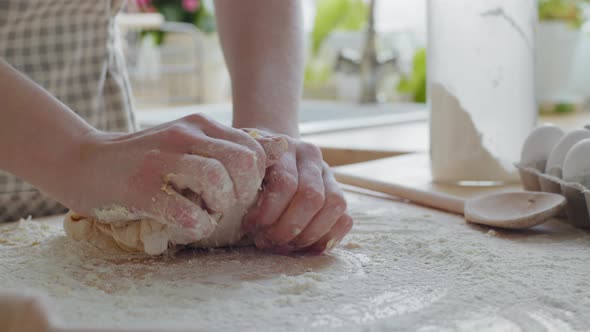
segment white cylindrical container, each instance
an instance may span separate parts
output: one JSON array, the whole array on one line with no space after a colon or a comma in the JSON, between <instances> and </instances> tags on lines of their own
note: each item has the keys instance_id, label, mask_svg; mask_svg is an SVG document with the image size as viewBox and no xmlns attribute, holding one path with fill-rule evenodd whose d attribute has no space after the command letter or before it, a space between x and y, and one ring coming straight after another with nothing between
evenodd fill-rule
<instances>
[{"instance_id":1,"label":"white cylindrical container","mask_svg":"<svg viewBox=\"0 0 590 332\"><path fill-rule=\"evenodd\" d=\"M520 149L526 137L535 124L537 115L534 80L534 28L537 17L536 0L428 0L428 92L431 112L430 136L431 165L434 182L464 185L494 185L517 181L518 177L513 163L519 160Z\"/></svg>"}]
</instances>

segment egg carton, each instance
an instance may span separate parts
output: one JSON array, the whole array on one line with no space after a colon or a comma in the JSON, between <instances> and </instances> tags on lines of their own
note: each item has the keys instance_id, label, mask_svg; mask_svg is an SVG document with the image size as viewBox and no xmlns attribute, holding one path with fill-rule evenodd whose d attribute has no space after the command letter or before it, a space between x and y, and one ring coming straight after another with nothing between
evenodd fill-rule
<instances>
[{"instance_id":1,"label":"egg carton","mask_svg":"<svg viewBox=\"0 0 590 332\"><path fill-rule=\"evenodd\" d=\"M522 150L521 161L515 165L518 170L524 190L549 192L563 195L566 199L566 206L564 211L561 215L572 225L582 228L590 228L590 176L590 130L587 128L576 130L566 133L556 126L550 125L544 125L537 128L527 137Z\"/></svg>"}]
</instances>

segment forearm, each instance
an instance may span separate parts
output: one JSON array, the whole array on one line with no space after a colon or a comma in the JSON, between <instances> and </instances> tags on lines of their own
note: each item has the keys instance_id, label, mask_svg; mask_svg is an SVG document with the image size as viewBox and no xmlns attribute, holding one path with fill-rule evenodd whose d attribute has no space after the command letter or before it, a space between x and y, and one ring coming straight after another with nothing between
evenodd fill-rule
<instances>
[{"instance_id":1,"label":"forearm","mask_svg":"<svg viewBox=\"0 0 590 332\"><path fill-rule=\"evenodd\" d=\"M218 29L227 64L232 80L234 114L233 127L254 127L298 137L298 112L302 89L304 57L303 52L303 38L300 0L282 1L260 0L237 1L233 0L215 0Z\"/></svg>"},{"instance_id":2,"label":"forearm","mask_svg":"<svg viewBox=\"0 0 590 332\"><path fill-rule=\"evenodd\" d=\"M74 164L79 156L72 154L77 152L83 137L94 129L56 99L36 84L24 76L0 59L0 99L3 103L0 107L0 169L8 171L51 193L62 180L59 174L66 174L68 165Z\"/></svg>"}]
</instances>

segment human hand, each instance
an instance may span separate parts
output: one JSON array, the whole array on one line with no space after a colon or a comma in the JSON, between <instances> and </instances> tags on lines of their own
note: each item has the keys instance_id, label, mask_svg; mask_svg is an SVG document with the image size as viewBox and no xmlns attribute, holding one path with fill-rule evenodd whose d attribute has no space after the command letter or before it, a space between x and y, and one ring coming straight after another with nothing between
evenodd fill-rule
<instances>
[{"instance_id":1,"label":"human hand","mask_svg":"<svg viewBox=\"0 0 590 332\"><path fill-rule=\"evenodd\" d=\"M346 212L346 201L329 167L322 159L321 151L315 146L297 139L286 137L289 144L289 149L276 164L268 168L263 183L263 188L256 205L252 207L244 219L243 226L255 236L255 243L258 248L270 249L278 253L288 253L296 251L318 253L333 249L351 229L353 223L352 219ZM268 133L260 132L262 139L272 136Z\"/></svg>"},{"instance_id":2,"label":"human hand","mask_svg":"<svg viewBox=\"0 0 590 332\"><path fill-rule=\"evenodd\" d=\"M95 132L89 135L80 149L78 158L73 158L71 176L64 188L63 203L79 214L110 222L135 220L147 218L166 224L170 224L183 229L191 240L199 240L211 234L223 212L236 205L253 200L264 175L266 166L281 157L281 144L285 149L285 140L271 137L259 138L258 142L243 131L224 126L197 113L181 119L146 130L130 134L111 134ZM271 152L267 158L263 145Z\"/></svg>"}]
</instances>

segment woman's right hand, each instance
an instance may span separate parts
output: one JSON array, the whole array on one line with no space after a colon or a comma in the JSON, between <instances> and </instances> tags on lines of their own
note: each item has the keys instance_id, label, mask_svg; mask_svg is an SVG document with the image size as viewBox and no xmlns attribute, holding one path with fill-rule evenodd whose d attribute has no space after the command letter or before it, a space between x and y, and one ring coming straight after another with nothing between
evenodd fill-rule
<instances>
[{"instance_id":1,"label":"woman's right hand","mask_svg":"<svg viewBox=\"0 0 590 332\"><path fill-rule=\"evenodd\" d=\"M182 227L195 239L206 237L215 229L217 216L240 201L252 201L252 195L256 195L268 164L275 162L280 157L280 146L286 144L281 138L255 139L243 131L221 125L198 113L178 120L149 129L129 134L112 134L92 132L87 135L77 154L71 158L64 183L68 183L57 195L65 205L80 214L108 221L132 220L146 218ZM266 154L263 145L270 151L279 152Z\"/></svg>"}]
</instances>

